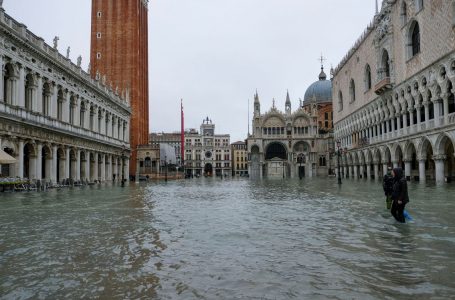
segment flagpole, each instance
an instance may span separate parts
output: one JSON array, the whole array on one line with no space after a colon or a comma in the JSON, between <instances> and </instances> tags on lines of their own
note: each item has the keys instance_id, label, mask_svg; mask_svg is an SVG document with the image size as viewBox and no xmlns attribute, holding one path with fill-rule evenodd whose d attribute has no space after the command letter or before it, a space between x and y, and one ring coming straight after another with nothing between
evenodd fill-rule
<instances>
[{"instance_id":1,"label":"flagpole","mask_svg":"<svg viewBox=\"0 0 455 300\"><path fill-rule=\"evenodd\" d=\"M183 103L183 99L181 99L181 162L183 171L183 175L184 179L186 175L185 168L184 157L185 149L185 145L184 141L185 137L184 128L184 118Z\"/></svg>"}]
</instances>

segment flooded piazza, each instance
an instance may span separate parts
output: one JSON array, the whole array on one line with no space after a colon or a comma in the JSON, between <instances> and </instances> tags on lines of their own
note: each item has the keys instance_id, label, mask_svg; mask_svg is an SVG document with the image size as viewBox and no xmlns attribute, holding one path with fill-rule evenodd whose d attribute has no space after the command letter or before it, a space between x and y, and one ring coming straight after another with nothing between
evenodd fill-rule
<instances>
[{"instance_id":1,"label":"flooded piazza","mask_svg":"<svg viewBox=\"0 0 455 300\"><path fill-rule=\"evenodd\" d=\"M0 299L308 299L448 299L455 296L455 184L439 186L410 183L410 202L407 209L415 220L405 224L398 224L385 208L385 201L380 183L360 180L344 180L340 188L335 179L273 180L258 181L237 179L196 178L170 182L131 183L125 187L108 185L25 193L0 193Z\"/></svg>"}]
</instances>

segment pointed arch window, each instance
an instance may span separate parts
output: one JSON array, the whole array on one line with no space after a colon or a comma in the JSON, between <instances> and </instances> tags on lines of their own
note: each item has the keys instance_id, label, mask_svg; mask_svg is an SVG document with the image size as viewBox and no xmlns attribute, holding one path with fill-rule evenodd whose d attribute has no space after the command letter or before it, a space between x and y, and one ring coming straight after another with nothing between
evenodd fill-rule
<instances>
[{"instance_id":1,"label":"pointed arch window","mask_svg":"<svg viewBox=\"0 0 455 300\"><path fill-rule=\"evenodd\" d=\"M355 83L353 79L351 79L349 87L350 97L350 101L351 103L355 101L356 99L355 87Z\"/></svg>"},{"instance_id":2,"label":"pointed arch window","mask_svg":"<svg viewBox=\"0 0 455 300\"><path fill-rule=\"evenodd\" d=\"M343 109L343 96L341 91L339 91L338 96L338 101L339 111L342 111Z\"/></svg>"},{"instance_id":3,"label":"pointed arch window","mask_svg":"<svg viewBox=\"0 0 455 300\"><path fill-rule=\"evenodd\" d=\"M420 31L419 24L416 22L414 22L411 27L410 29L411 45L411 52L412 56L414 56L419 53L420 53Z\"/></svg>"},{"instance_id":4,"label":"pointed arch window","mask_svg":"<svg viewBox=\"0 0 455 300\"><path fill-rule=\"evenodd\" d=\"M371 89L372 87L371 69L369 64L367 64L365 70L365 90L367 91Z\"/></svg>"}]
</instances>

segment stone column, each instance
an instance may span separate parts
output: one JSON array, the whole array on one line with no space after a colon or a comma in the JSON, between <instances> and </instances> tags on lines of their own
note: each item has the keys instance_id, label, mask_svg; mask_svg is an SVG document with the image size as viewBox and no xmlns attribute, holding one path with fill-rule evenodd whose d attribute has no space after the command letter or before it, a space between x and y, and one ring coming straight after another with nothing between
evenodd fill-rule
<instances>
[{"instance_id":1,"label":"stone column","mask_svg":"<svg viewBox=\"0 0 455 300\"><path fill-rule=\"evenodd\" d=\"M433 158L435 163L436 181L437 184L440 184L445 182L445 178L444 165L446 159L446 155L434 155Z\"/></svg>"},{"instance_id":2,"label":"stone column","mask_svg":"<svg viewBox=\"0 0 455 300\"><path fill-rule=\"evenodd\" d=\"M367 175L367 179L371 179L371 165L369 164L367 164L366 169Z\"/></svg>"},{"instance_id":3,"label":"stone column","mask_svg":"<svg viewBox=\"0 0 455 300\"><path fill-rule=\"evenodd\" d=\"M78 181L81 180L81 151L79 148L76 153L76 178L74 178Z\"/></svg>"},{"instance_id":4,"label":"stone column","mask_svg":"<svg viewBox=\"0 0 455 300\"><path fill-rule=\"evenodd\" d=\"M449 103L448 102L450 94L446 93L445 93L442 98L443 98L443 106L444 120L444 124L448 124L449 105Z\"/></svg>"},{"instance_id":5,"label":"stone column","mask_svg":"<svg viewBox=\"0 0 455 300\"><path fill-rule=\"evenodd\" d=\"M113 170L112 165L112 156L110 153L108 156L108 171L107 180L111 181L112 179Z\"/></svg>"},{"instance_id":6,"label":"stone column","mask_svg":"<svg viewBox=\"0 0 455 300\"><path fill-rule=\"evenodd\" d=\"M99 168L99 155L98 153L94 153L95 160L94 165L94 170L93 175L94 175L93 177L94 181L97 180L95 181L99 180L99 176L98 172Z\"/></svg>"},{"instance_id":7,"label":"stone column","mask_svg":"<svg viewBox=\"0 0 455 300\"><path fill-rule=\"evenodd\" d=\"M388 167L387 163L383 163L383 176L387 174L387 167Z\"/></svg>"},{"instance_id":8,"label":"stone column","mask_svg":"<svg viewBox=\"0 0 455 300\"><path fill-rule=\"evenodd\" d=\"M0 102L5 102L4 95L4 90L6 87L4 85L4 76L3 72L4 71L0 72ZM3 70L4 68L3 55L0 55L0 70Z\"/></svg>"},{"instance_id":9,"label":"stone column","mask_svg":"<svg viewBox=\"0 0 455 300\"><path fill-rule=\"evenodd\" d=\"M52 85L51 86L52 94L51 94L49 106L49 114L52 118L57 119L58 103L58 89L56 85L54 84Z\"/></svg>"},{"instance_id":10,"label":"stone column","mask_svg":"<svg viewBox=\"0 0 455 300\"><path fill-rule=\"evenodd\" d=\"M364 165L361 164L360 167L359 178L364 178Z\"/></svg>"},{"instance_id":11,"label":"stone column","mask_svg":"<svg viewBox=\"0 0 455 300\"><path fill-rule=\"evenodd\" d=\"M135 182L138 183L139 183L140 169L140 162L139 158L136 158L136 167Z\"/></svg>"},{"instance_id":12,"label":"stone column","mask_svg":"<svg viewBox=\"0 0 455 300\"><path fill-rule=\"evenodd\" d=\"M425 116L425 123L426 125L425 124L426 129L428 129L429 123L429 105L428 101L424 101L423 104L424 104Z\"/></svg>"},{"instance_id":13,"label":"stone column","mask_svg":"<svg viewBox=\"0 0 455 300\"><path fill-rule=\"evenodd\" d=\"M65 157L66 155L65 166L65 170L64 177L65 179L69 179L70 177L70 165L71 161L70 156L70 148L67 147L66 150Z\"/></svg>"},{"instance_id":14,"label":"stone column","mask_svg":"<svg viewBox=\"0 0 455 300\"><path fill-rule=\"evenodd\" d=\"M433 98L434 115L434 123L435 127L438 127L440 125L439 118L441 114L440 103L441 105L441 99L437 99Z\"/></svg>"},{"instance_id":15,"label":"stone column","mask_svg":"<svg viewBox=\"0 0 455 300\"><path fill-rule=\"evenodd\" d=\"M90 168L91 163L90 159L91 153L90 151L86 151L86 156L85 175L86 179L90 182L92 181L91 174L91 166Z\"/></svg>"},{"instance_id":16,"label":"stone column","mask_svg":"<svg viewBox=\"0 0 455 300\"><path fill-rule=\"evenodd\" d=\"M396 118L397 122L396 129L396 133L398 136L398 133L401 128L401 119L402 117L401 113L397 113L397 117Z\"/></svg>"},{"instance_id":17,"label":"stone column","mask_svg":"<svg viewBox=\"0 0 455 300\"><path fill-rule=\"evenodd\" d=\"M416 108L417 120L417 121L418 126L421 122L421 105L416 105L415 108ZM416 129L418 130L421 128Z\"/></svg>"},{"instance_id":18,"label":"stone column","mask_svg":"<svg viewBox=\"0 0 455 300\"><path fill-rule=\"evenodd\" d=\"M106 154L102 154L101 157L101 181L106 181Z\"/></svg>"},{"instance_id":19,"label":"stone column","mask_svg":"<svg viewBox=\"0 0 455 300\"><path fill-rule=\"evenodd\" d=\"M37 143L37 150L36 167L35 177L37 180L41 180L42 170L42 150L43 146L41 143Z\"/></svg>"},{"instance_id":20,"label":"stone column","mask_svg":"<svg viewBox=\"0 0 455 300\"><path fill-rule=\"evenodd\" d=\"M343 167L343 176L344 178L348 178L348 168L345 164Z\"/></svg>"},{"instance_id":21,"label":"stone column","mask_svg":"<svg viewBox=\"0 0 455 300\"><path fill-rule=\"evenodd\" d=\"M399 167L398 162L397 160L393 160L392 163L393 168L398 168Z\"/></svg>"},{"instance_id":22,"label":"stone column","mask_svg":"<svg viewBox=\"0 0 455 300\"><path fill-rule=\"evenodd\" d=\"M53 145L52 150L52 165L51 174L51 178L50 178L53 184L57 183L57 146L55 145Z\"/></svg>"},{"instance_id":23,"label":"stone column","mask_svg":"<svg viewBox=\"0 0 455 300\"><path fill-rule=\"evenodd\" d=\"M402 119L403 117L403 129L404 129L408 126L407 121L407 115L406 110L401 117Z\"/></svg>"},{"instance_id":24,"label":"stone column","mask_svg":"<svg viewBox=\"0 0 455 300\"><path fill-rule=\"evenodd\" d=\"M70 117L69 117L71 101L71 93L67 92L64 92L63 95L62 110L62 120L65 122L69 123Z\"/></svg>"},{"instance_id":25,"label":"stone column","mask_svg":"<svg viewBox=\"0 0 455 300\"><path fill-rule=\"evenodd\" d=\"M16 92L17 98L12 100L15 101L15 104L23 108L25 107L25 71L23 66L20 66L19 69L19 76L18 81L16 85L16 89L17 93Z\"/></svg>"},{"instance_id":26,"label":"stone column","mask_svg":"<svg viewBox=\"0 0 455 300\"><path fill-rule=\"evenodd\" d=\"M358 167L357 165L353 165L353 178L356 179L358 178Z\"/></svg>"},{"instance_id":27,"label":"stone column","mask_svg":"<svg viewBox=\"0 0 455 300\"><path fill-rule=\"evenodd\" d=\"M19 142L18 155L17 171L16 173L19 178L23 178L24 168L24 143L21 139Z\"/></svg>"},{"instance_id":28,"label":"stone column","mask_svg":"<svg viewBox=\"0 0 455 300\"><path fill-rule=\"evenodd\" d=\"M35 90L36 97L35 98L35 102L33 106L33 111L35 112L42 113L43 107L42 109L42 105L43 99L42 101L43 95L43 86L42 77L39 75L37 75L37 86Z\"/></svg>"},{"instance_id":29,"label":"stone column","mask_svg":"<svg viewBox=\"0 0 455 300\"><path fill-rule=\"evenodd\" d=\"M404 160L405 166L405 175L407 180L410 180L411 178L411 160Z\"/></svg>"},{"instance_id":30,"label":"stone column","mask_svg":"<svg viewBox=\"0 0 455 300\"><path fill-rule=\"evenodd\" d=\"M426 174L425 167L426 159L420 158L419 161L419 181L423 183L426 182Z\"/></svg>"},{"instance_id":31,"label":"stone column","mask_svg":"<svg viewBox=\"0 0 455 300\"><path fill-rule=\"evenodd\" d=\"M376 162L374 162L374 176L375 180L379 180L379 164Z\"/></svg>"},{"instance_id":32,"label":"stone column","mask_svg":"<svg viewBox=\"0 0 455 300\"><path fill-rule=\"evenodd\" d=\"M125 160L124 172L126 181L129 181L129 163L130 157L126 157Z\"/></svg>"}]
</instances>

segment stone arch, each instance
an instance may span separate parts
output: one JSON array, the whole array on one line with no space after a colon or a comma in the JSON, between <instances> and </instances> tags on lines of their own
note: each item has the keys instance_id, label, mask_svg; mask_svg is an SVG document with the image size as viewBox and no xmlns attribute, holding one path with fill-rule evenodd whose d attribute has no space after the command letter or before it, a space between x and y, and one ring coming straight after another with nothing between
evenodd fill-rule
<instances>
[{"instance_id":1,"label":"stone arch","mask_svg":"<svg viewBox=\"0 0 455 300\"><path fill-rule=\"evenodd\" d=\"M449 135L445 133L441 133L436 140L434 147L434 151L436 155L440 155L445 154L445 151L448 143L454 145L454 141L452 139Z\"/></svg>"},{"instance_id":2,"label":"stone arch","mask_svg":"<svg viewBox=\"0 0 455 300\"><path fill-rule=\"evenodd\" d=\"M8 139L4 139L3 141L2 139L1 148L2 150L9 149L10 149L9 154L12 156L17 156L18 154L18 147L16 143Z\"/></svg>"},{"instance_id":3,"label":"stone arch","mask_svg":"<svg viewBox=\"0 0 455 300\"><path fill-rule=\"evenodd\" d=\"M77 150L73 148L71 148L69 153L70 157L69 156L70 161L69 168L70 168L69 173L70 179L75 180L77 179Z\"/></svg>"},{"instance_id":4,"label":"stone arch","mask_svg":"<svg viewBox=\"0 0 455 300\"><path fill-rule=\"evenodd\" d=\"M24 178L32 179L36 178L35 169L36 164L35 161L37 153L37 148L35 143L31 141L27 141L24 143L23 154L23 173L22 173Z\"/></svg>"},{"instance_id":5,"label":"stone arch","mask_svg":"<svg viewBox=\"0 0 455 300\"><path fill-rule=\"evenodd\" d=\"M433 146L430 141L427 137L423 137L420 142L417 150L419 158L423 158L427 157L429 149L430 151L431 149L431 154L433 154Z\"/></svg>"},{"instance_id":6,"label":"stone arch","mask_svg":"<svg viewBox=\"0 0 455 300\"><path fill-rule=\"evenodd\" d=\"M387 146L383 146L382 151L381 157L383 158L383 164L386 164L390 166L392 159L391 151L389 147L389 146L385 145Z\"/></svg>"},{"instance_id":7,"label":"stone arch","mask_svg":"<svg viewBox=\"0 0 455 300\"><path fill-rule=\"evenodd\" d=\"M282 160L287 160L288 154L287 148L286 147L283 143L279 142L272 142L267 145L267 146L265 150L265 159L267 160L275 158L284 159Z\"/></svg>"},{"instance_id":8,"label":"stone arch","mask_svg":"<svg viewBox=\"0 0 455 300\"><path fill-rule=\"evenodd\" d=\"M14 64L10 62L6 63L3 69L3 101L8 104L13 104L13 101L15 101L15 88L16 80L19 76L17 65Z\"/></svg>"}]
</instances>

